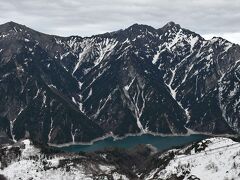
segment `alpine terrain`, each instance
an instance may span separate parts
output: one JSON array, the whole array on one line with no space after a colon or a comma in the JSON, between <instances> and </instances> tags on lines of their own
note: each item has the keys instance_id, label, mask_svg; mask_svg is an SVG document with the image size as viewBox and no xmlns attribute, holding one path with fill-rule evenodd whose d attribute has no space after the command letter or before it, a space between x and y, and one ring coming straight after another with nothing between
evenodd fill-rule
<instances>
[{"instance_id":1,"label":"alpine terrain","mask_svg":"<svg viewBox=\"0 0 240 180\"><path fill-rule=\"evenodd\" d=\"M111 180L217 180L238 180L240 177L240 143L227 138L216 137L203 140L187 146L162 152L157 152L154 147L147 145L140 145L133 149L126 150L124 149L110 149L103 151L99 151L92 153L64 153L60 151L54 150L48 147L43 147L40 145L33 145L31 141L27 139L11 145L0 147L0 179L19 180L47 180L94 180L98 179Z\"/></svg>"},{"instance_id":2,"label":"alpine terrain","mask_svg":"<svg viewBox=\"0 0 240 180\"><path fill-rule=\"evenodd\" d=\"M0 125L1 137L6 136L15 141L25 138L29 138L37 142L55 144L82 142L88 142L106 136L124 136L130 134L141 134L145 133L160 134L186 134L192 132L196 132L212 134L236 134L240 132L240 46L219 37L215 37L210 40L206 40L198 34L184 28L177 24L170 22L163 27L158 29L145 25L135 24L123 30L87 37L74 36L68 37L62 37L40 33L25 26L12 22L0 25ZM158 169L161 177L168 177L168 173L177 169L162 172Z\"/></svg>"}]
</instances>

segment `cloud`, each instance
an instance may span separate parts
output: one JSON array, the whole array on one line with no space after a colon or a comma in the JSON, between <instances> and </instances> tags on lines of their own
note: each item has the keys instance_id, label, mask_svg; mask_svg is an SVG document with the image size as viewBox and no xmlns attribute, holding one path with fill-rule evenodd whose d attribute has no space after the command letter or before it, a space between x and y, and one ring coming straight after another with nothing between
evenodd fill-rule
<instances>
[{"instance_id":1,"label":"cloud","mask_svg":"<svg viewBox=\"0 0 240 180\"><path fill-rule=\"evenodd\" d=\"M173 0L169 1L163 0L20 0L7 0L9 1L0 0L0 13L1 11L0 23L4 23L8 21L14 21L23 24L40 31L51 34L64 35L62 36L76 35L87 36L108 31L112 31L127 27L134 23L148 24L156 28L160 28L169 21L173 21L180 24L181 26L189 29L201 34L218 34L231 33L235 34L240 33L240 25L239 21L240 17L240 5L239 0Z\"/></svg>"}]
</instances>

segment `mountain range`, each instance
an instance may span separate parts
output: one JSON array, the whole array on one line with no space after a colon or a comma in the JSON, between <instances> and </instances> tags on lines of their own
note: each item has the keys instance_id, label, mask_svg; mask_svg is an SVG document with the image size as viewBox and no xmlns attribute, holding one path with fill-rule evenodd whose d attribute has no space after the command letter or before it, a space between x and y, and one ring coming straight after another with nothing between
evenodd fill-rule
<instances>
[{"instance_id":1,"label":"mountain range","mask_svg":"<svg viewBox=\"0 0 240 180\"><path fill-rule=\"evenodd\" d=\"M87 142L106 136L116 136L121 137L130 134L142 134L146 133L161 134L185 134L193 132L213 134L239 134L240 128L240 46L230 42L220 37L215 37L210 40L206 40L198 34L182 27L174 22L170 22L158 29L145 25L135 24L123 30L87 37L74 36L63 37L41 33L22 25L12 22L0 25L0 133L16 141L22 138L30 138L39 142L55 144Z\"/></svg>"}]
</instances>

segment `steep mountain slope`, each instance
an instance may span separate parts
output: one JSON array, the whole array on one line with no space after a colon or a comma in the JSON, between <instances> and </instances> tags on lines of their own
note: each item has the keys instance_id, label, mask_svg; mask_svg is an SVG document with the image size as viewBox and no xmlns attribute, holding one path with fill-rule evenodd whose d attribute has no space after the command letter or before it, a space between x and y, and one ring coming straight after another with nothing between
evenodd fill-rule
<instances>
[{"instance_id":1,"label":"steep mountain slope","mask_svg":"<svg viewBox=\"0 0 240 180\"><path fill-rule=\"evenodd\" d=\"M84 38L76 36L66 37L52 36L40 33L21 25L11 22L0 26L0 118L0 129L16 140L26 136L40 141L52 143L83 142L89 141L108 134L122 136L131 133L144 133L177 134L187 133L188 128L196 131L216 134L223 133L239 133L239 119L239 72L240 47L221 38L214 38L208 41L204 40L200 35L185 29L172 22L159 29L144 25L135 24L124 30Z\"/></svg>"},{"instance_id":2,"label":"steep mountain slope","mask_svg":"<svg viewBox=\"0 0 240 180\"><path fill-rule=\"evenodd\" d=\"M26 29L26 33L21 34L23 27L12 23L4 25L10 28L9 33L1 39L1 64L0 68L1 78L0 90L1 98L1 129L14 139L19 139L25 136L29 136L38 141L61 143L72 141L89 141L104 134L100 127L91 121L85 116L71 100L72 96L76 96L80 92L78 83L56 60L45 50L40 47L37 42L33 42L26 39L25 35L32 37L36 32ZM74 132L73 129L78 129L79 131ZM43 38L48 37L42 34ZM12 26L14 31L11 30Z\"/></svg>"}]
</instances>

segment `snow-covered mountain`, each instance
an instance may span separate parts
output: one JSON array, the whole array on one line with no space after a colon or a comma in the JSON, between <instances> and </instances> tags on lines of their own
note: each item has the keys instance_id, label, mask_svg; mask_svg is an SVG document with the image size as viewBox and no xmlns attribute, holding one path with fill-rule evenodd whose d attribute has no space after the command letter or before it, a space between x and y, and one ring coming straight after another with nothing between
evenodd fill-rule
<instances>
[{"instance_id":1,"label":"snow-covered mountain","mask_svg":"<svg viewBox=\"0 0 240 180\"><path fill-rule=\"evenodd\" d=\"M231 179L240 179L240 171L239 167L240 161L239 151L240 147L240 143L227 138L220 138L212 138L204 140L193 145L191 145L181 149L170 150L165 153L161 154L158 158L159 161L167 159L167 163L163 166L160 162L156 168L152 169L148 175L143 178L145 179L160 179L164 180L171 179L190 179L211 180L220 179L218 180Z\"/></svg>"},{"instance_id":2,"label":"snow-covered mountain","mask_svg":"<svg viewBox=\"0 0 240 180\"><path fill-rule=\"evenodd\" d=\"M117 136L139 133L174 134L186 134L189 130L215 134L234 134L240 131L239 117L240 97L239 81L240 75L240 46L218 37L207 41L199 35L172 22L159 29L144 25L135 24L124 30L87 37L72 36L68 37L62 37L43 34L13 22L9 22L0 26L0 130L15 140L25 137L29 137L37 141L48 143L88 142L94 139L111 134Z\"/></svg>"},{"instance_id":3,"label":"snow-covered mountain","mask_svg":"<svg viewBox=\"0 0 240 180\"><path fill-rule=\"evenodd\" d=\"M148 145L137 147L131 150L117 149L112 149L91 153L87 153L75 154L65 153L52 149L32 145L31 141L27 139L12 145L4 146L0 148L0 178L4 179L3 177L13 180L20 179L34 179L38 180L53 179L71 180L80 179L90 179L129 180L155 180L159 179L164 180L213 180L240 179L240 143L228 138L216 137L203 140L181 148L169 150L165 152L156 152L154 148Z\"/></svg>"}]
</instances>

